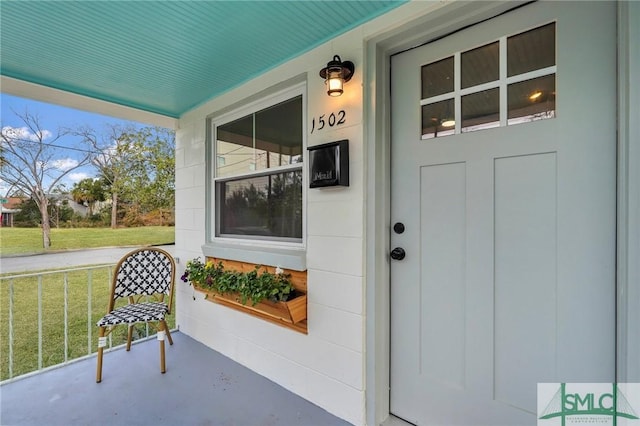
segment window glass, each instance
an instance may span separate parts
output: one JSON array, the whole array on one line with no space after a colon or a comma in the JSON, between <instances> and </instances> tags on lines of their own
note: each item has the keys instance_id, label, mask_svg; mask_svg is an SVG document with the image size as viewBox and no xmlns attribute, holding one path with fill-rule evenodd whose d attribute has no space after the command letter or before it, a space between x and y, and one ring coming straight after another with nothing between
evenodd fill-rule
<instances>
[{"instance_id":1,"label":"window glass","mask_svg":"<svg viewBox=\"0 0 640 426\"><path fill-rule=\"evenodd\" d=\"M215 237L255 239L266 239L285 242L302 242L303 234L303 105L303 95L298 95L230 121L224 122L215 127L215 159L211 166L215 168L214 189Z\"/></svg>"},{"instance_id":2,"label":"window glass","mask_svg":"<svg viewBox=\"0 0 640 426\"><path fill-rule=\"evenodd\" d=\"M495 42L466 52L461 53L461 88L466 88L489 82L499 80L499 43Z\"/></svg>"},{"instance_id":3,"label":"window glass","mask_svg":"<svg viewBox=\"0 0 640 426\"><path fill-rule=\"evenodd\" d=\"M544 119L555 117L555 105L556 101L555 82L555 74L545 76L508 85L508 125Z\"/></svg>"},{"instance_id":4,"label":"window glass","mask_svg":"<svg viewBox=\"0 0 640 426\"><path fill-rule=\"evenodd\" d=\"M427 139L454 134L455 121L454 110L454 98L442 101L425 105L422 106L422 139Z\"/></svg>"},{"instance_id":5,"label":"window glass","mask_svg":"<svg viewBox=\"0 0 640 426\"><path fill-rule=\"evenodd\" d=\"M217 128L217 132L216 151L217 159L216 176L227 176L254 170L255 158L255 154L253 148L253 116L247 116Z\"/></svg>"},{"instance_id":6,"label":"window glass","mask_svg":"<svg viewBox=\"0 0 640 426\"><path fill-rule=\"evenodd\" d=\"M220 219L220 235L229 236L247 236L267 238L289 238L298 240L302 238L302 170L286 172L229 180L218 182L218 200Z\"/></svg>"},{"instance_id":7,"label":"window glass","mask_svg":"<svg viewBox=\"0 0 640 426\"><path fill-rule=\"evenodd\" d=\"M499 127L500 123L499 110L500 105L499 92L499 88L495 88L464 96L463 95L461 100L462 114L461 132L468 132L495 127Z\"/></svg>"},{"instance_id":8,"label":"window glass","mask_svg":"<svg viewBox=\"0 0 640 426\"><path fill-rule=\"evenodd\" d=\"M450 57L430 64L422 66L421 72L422 80L422 99L431 97L451 92L454 90L454 57Z\"/></svg>"},{"instance_id":9,"label":"window glass","mask_svg":"<svg viewBox=\"0 0 640 426\"><path fill-rule=\"evenodd\" d=\"M255 113L255 140L258 159L256 166L256 171L284 165L302 162L302 98L298 97Z\"/></svg>"},{"instance_id":10,"label":"window glass","mask_svg":"<svg viewBox=\"0 0 640 426\"><path fill-rule=\"evenodd\" d=\"M507 74L509 77L544 68L555 65L555 22L547 25L525 32L512 36L507 39Z\"/></svg>"},{"instance_id":11,"label":"window glass","mask_svg":"<svg viewBox=\"0 0 640 426\"><path fill-rule=\"evenodd\" d=\"M217 127L216 154L219 159L216 171L216 177L226 177L248 172L264 170L275 167L302 162L302 96L294 98L223 125Z\"/></svg>"}]
</instances>

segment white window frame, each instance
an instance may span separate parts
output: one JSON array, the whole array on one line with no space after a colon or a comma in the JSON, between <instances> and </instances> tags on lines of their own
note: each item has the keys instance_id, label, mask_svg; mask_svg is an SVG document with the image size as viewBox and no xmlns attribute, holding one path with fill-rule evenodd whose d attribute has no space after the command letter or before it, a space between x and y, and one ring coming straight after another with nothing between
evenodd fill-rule
<instances>
[{"instance_id":1,"label":"white window frame","mask_svg":"<svg viewBox=\"0 0 640 426\"><path fill-rule=\"evenodd\" d=\"M209 130L207 164L207 192L209 199L207 205L207 238L202 250L205 256L276 266L297 270L306 270L307 210L308 162L306 131L307 102L306 83L300 83L286 89L278 91L224 113L213 115L209 123ZM217 183L242 178L248 178L286 172L301 169L302 177L302 239L294 241L286 238L275 238L252 236L218 235L219 223L219 214L216 203L219 197ZM302 164L297 163L274 167L265 170L251 171L237 175L217 177L216 129L220 126L291 99L298 96L302 96Z\"/></svg>"}]
</instances>

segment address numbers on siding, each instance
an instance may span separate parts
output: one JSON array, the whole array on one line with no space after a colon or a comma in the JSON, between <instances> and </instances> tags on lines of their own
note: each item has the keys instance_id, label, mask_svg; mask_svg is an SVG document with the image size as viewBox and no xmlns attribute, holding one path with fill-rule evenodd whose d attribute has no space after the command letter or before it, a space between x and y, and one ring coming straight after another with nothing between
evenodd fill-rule
<instances>
[{"instance_id":1,"label":"address numbers on siding","mask_svg":"<svg viewBox=\"0 0 640 426\"><path fill-rule=\"evenodd\" d=\"M320 131L327 128L330 128L341 125L346 123L346 113L344 110L340 110L337 112L333 112L329 114L323 114L317 117L312 117L311 130L310 134L316 131Z\"/></svg>"}]
</instances>

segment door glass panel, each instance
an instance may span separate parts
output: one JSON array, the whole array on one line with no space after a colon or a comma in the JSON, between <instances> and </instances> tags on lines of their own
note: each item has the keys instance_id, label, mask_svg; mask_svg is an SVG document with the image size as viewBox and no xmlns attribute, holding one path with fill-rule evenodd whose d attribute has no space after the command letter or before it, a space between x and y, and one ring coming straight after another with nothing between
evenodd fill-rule
<instances>
[{"instance_id":1,"label":"door glass panel","mask_svg":"<svg viewBox=\"0 0 640 426\"><path fill-rule=\"evenodd\" d=\"M422 106L422 139L427 139L454 134L455 121L454 110L454 98Z\"/></svg>"},{"instance_id":2,"label":"door glass panel","mask_svg":"<svg viewBox=\"0 0 640 426\"><path fill-rule=\"evenodd\" d=\"M543 26L497 40L480 47L464 51L459 54L421 66L421 111L422 129L421 138L426 139L468 132L501 126L500 116L504 117L501 125L510 125L555 117L556 23L550 23ZM506 84L507 90L506 103L504 94L501 105L500 91ZM455 104L460 106L460 117L455 117ZM456 131L455 120L462 120ZM507 75L500 67L506 67Z\"/></svg>"},{"instance_id":3,"label":"door glass panel","mask_svg":"<svg viewBox=\"0 0 640 426\"><path fill-rule=\"evenodd\" d=\"M555 114L556 93L555 88L555 74L550 75L508 85L508 123L509 125L549 118L553 118Z\"/></svg>"},{"instance_id":4,"label":"door glass panel","mask_svg":"<svg viewBox=\"0 0 640 426\"><path fill-rule=\"evenodd\" d=\"M555 22L547 25L525 32L512 36L507 39L507 74L509 77L544 68L555 65Z\"/></svg>"},{"instance_id":5,"label":"door glass panel","mask_svg":"<svg viewBox=\"0 0 640 426\"><path fill-rule=\"evenodd\" d=\"M496 42L465 52L461 54L461 86L463 89L499 79L499 43Z\"/></svg>"},{"instance_id":6,"label":"door glass panel","mask_svg":"<svg viewBox=\"0 0 640 426\"><path fill-rule=\"evenodd\" d=\"M450 57L430 64L422 66L421 70L422 76L422 99L423 99L451 92L454 90L454 58Z\"/></svg>"},{"instance_id":7,"label":"door glass panel","mask_svg":"<svg viewBox=\"0 0 640 426\"><path fill-rule=\"evenodd\" d=\"M499 88L495 88L464 96L461 98L462 116L462 132L468 132L495 127L499 127L500 123L499 110L500 103L499 94Z\"/></svg>"}]
</instances>

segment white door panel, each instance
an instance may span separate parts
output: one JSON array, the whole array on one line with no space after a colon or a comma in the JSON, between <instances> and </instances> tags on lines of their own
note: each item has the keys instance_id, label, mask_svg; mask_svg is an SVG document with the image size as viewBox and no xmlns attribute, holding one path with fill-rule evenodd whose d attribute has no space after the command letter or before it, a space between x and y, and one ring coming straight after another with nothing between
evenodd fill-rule
<instances>
[{"instance_id":1,"label":"white door panel","mask_svg":"<svg viewBox=\"0 0 640 426\"><path fill-rule=\"evenodd\" d=\"M615 2L537 2L392 58L392 223L403 222L406 232L391 234L392 247L404 247L406 258L391 261L391 413L417 424L535 424L537 382L609 382L614 380L615 340L615 109ZM456 135L421 139L421 67L500 39L504 54L506 37L555 22L555 118L460 134L460 98L466 94L457 84ZM505 104L511 79L497 83L501 99L500 123L506 124ZM501 76L505 76L506 64L501 63Z\"/></svg>"}]
</instances>

